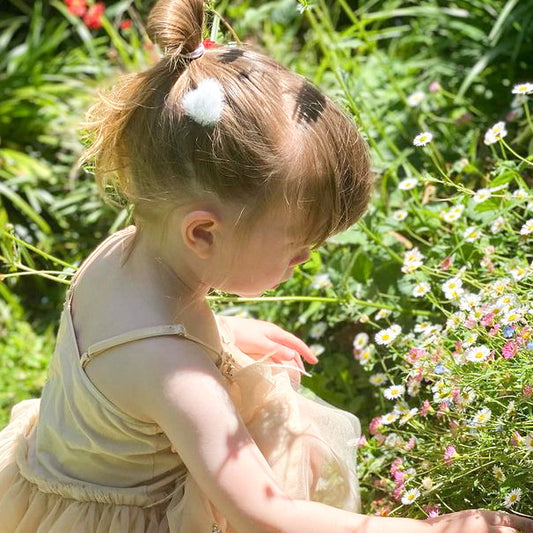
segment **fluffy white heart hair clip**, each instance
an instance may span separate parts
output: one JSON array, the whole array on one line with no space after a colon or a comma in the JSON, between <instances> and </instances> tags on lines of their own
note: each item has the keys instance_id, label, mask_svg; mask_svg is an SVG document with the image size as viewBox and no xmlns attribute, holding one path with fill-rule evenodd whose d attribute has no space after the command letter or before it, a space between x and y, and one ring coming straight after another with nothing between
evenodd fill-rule
<instances>
[{"instance_id":1,"label":"fluffy white heart hair clip","mask_svg":"<svg viewBox=\"0 0 533 533\"><path fill-rule=\"evenodd\" d=\"M213 126L218 123L221 117L224 104L224 91L219 81L214 78L206 78L201 81L196 88L189 91L185 94L182 100L183 105L186 115L202 126Z\"/></svg>"}]
</instances>

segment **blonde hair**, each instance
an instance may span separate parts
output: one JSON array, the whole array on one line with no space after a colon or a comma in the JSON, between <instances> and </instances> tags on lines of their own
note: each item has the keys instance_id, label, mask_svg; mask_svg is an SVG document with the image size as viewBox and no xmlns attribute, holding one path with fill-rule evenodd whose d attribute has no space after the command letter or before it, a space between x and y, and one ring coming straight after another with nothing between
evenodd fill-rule
<instances>
[{"instance_id":1,"label":"blonde hair","mask_svg":"<svg viewBox=\"0 0 533 533\"><path fill-rule=\"evenodd\" d=\"M307 80L247 46L217 45L209 49L198 59L187 58L202 42L204 14L202 0L160 0L150 12L147 29L150 37L164 52L162 59L149 70L125 77L89 110L85 126L92 141L81 158L84 162L94 160L96 179L100 193L111 203L116 202L116 195L133 205L135 216L150 220L179 203L211 194L223 201L230 201L243 206L245 221L259 216L267 206L284 201L290 209L304 216L307 242L317 244L352 225L365 211L372 189L369 150L350 118ZM184 112L182 99L205 78L215 78L224 90L224 104L220 120L212 126L199 125Z\"/></svg>"}]
</instances>

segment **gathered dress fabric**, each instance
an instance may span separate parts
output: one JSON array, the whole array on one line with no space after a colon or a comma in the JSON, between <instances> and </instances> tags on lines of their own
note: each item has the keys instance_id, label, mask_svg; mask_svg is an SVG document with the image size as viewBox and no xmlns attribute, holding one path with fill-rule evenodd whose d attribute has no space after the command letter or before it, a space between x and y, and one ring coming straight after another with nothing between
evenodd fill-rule
<instances>
[{"instance_id":1,"label":"gathered dress fabric","mask_svg":"<svg viewBox=\"0 0 533 533\"><path fill-rule=\"evenodd\" d=\"M232 527L200 490L166 435L157 424L139 420L126 413L101 393L84 370L91 357L91 348L80 357L70 309L71 293L69 289L62 315L55 348L42 398L22 401L13 407L9 424L0 432L0 532L6 533L232 533ZM298 371L265 359L256 361L226 342L224 351L214 361L225 379L229 393L250 433L270 465L278 483L291 498L317 501L350 511L359 512L360 504L356 468L356 453L361 425L356 417L321 400L300 384ZM178 323L133 331L96 343L103 349L149 336L176 334L197 343Z\"/></svg>"}]
</instances>

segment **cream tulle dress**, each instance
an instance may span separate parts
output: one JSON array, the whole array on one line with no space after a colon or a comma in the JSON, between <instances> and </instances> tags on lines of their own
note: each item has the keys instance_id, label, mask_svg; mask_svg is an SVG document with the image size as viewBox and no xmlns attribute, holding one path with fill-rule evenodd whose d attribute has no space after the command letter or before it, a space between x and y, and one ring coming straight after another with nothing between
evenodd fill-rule
<instances>
[{"instance_id":1,"label":"cream tulle dress","mask_svg":"<svg viewBox=\"0 0 533 533\"><path fill-rule=\"evenodd\" d=\"M0 433L0 533L193 533L231 532L232 528L201 492L167 437L158 425L133 418L115 405L98 390L84 370L91 359L113 346L152 336L178 335L203 345L177 324L135 330L97 343L80 356L71 315L72 287L67 294L48 378L41 399L24 400L13 408L10 423ZM356 452L360 431L359 421L354 415L331 406L300 385L298 372L267 360L255 361L226 341L223 354L206 347L226 380L229 392L247 428L270 465L280 486L293 498L317 501L358 513L360 506L356 467Z\"/></svg>"}]
</instances>

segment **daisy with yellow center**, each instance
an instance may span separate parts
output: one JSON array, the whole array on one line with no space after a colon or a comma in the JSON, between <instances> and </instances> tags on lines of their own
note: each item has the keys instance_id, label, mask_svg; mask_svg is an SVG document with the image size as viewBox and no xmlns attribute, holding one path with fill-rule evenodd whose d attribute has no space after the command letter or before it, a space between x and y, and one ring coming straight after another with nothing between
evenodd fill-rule
<instances>
[{"instance_id":1,"label":"daisy with yellow center","mask_svg":"<svg viewBox=\"0 0 533 533\"><path fill-rule=\"evenodd\" d=\"M402 504L407 505L409 505L413 503L420 495L420 493L418 489L410 489L409 491L405 492L401 499Z\"/></svg>"},{"instance_id":2,"label":"daisy with yellow center","mask_svg":"<svg viewBox=\"0 0 533 533\"><path fill-rule=\"evenodd\" d=\"M480 346L476 346L469 349L465 352L465 357L467 361L474 362L482 362L486 360L490 355L490 351L488 347L482 345Z\"/></svg>"},{"instance_id":3,"label":"daisy with yellow center","mask_svg":"<svg viewBox=\"0 0 533 533\"><path fill-rule=\"evenodd\" d=\"M484 138L484 142L487 146L493 144L502 139L507 135L507 131L505 127L505 122L501 121L490 128L485 134Z\"/></svg>"},{"instance_id":4,"label":"daisy with yellow center","mask_svg":"<svg viewBox=\"0 0 533 533\"><path fill-rule=\"evenodd\" d=\"M527 95L532 94L533 92L533 83L527 82L526 83L520 84L515 85L512 90L512 94Z\"/></svg>"},{"instance_id":5,"label":"daisy with yellow center","mask_svg":"<svg viewBox=\"0 0 533 533\"><path fill-rule=\"evenodd\" d=\"M433 137L432 133L428 132L423 132L419 134L413 139L413 145L418 146L416 147L425 146L432 141Z\"/></svg>"}]
</instances>

